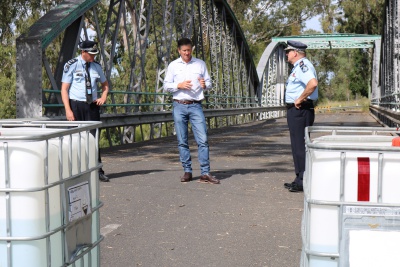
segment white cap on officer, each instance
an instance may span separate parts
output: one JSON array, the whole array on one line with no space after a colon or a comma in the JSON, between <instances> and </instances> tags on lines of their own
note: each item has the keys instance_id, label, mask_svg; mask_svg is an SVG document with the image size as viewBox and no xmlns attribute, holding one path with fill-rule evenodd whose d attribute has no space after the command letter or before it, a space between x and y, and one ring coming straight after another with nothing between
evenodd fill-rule
<instances>
[{"instance_id":1,"label":"white cap on officer","mask_svg":"<svg viewBox=\"0 0 400 267\"><path fill-rule=\"evenodd\" d=\"M99 52L97 45L97 42L91 41L84 41L79 43L78 48L81 50L86 51L90 54L98 54Z\"/></svg>"},{"instance_id":2,"label":"white cap on officer","mask_svg":"<svg viewBox=\"0 0 400 267\"><path fill-rule=\"evenodd\" d=\"M288 46L283 50L290 50L305 51L307 47L307 45L303 43L298 41L288 40L287 43Z\"/></svg>"}]
</instances>

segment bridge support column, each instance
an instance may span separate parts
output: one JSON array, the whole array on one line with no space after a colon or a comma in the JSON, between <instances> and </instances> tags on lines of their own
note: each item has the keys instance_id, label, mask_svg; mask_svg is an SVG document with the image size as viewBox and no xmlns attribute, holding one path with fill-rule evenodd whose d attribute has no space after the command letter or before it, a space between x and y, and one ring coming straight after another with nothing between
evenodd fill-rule
<instances>
[{"instance_id":1,"label":"bridge support column","mask_svg":"<svg viewBox=\"0 0 400 267\"><path fill-rule=\"evenodd\" d=\"M17 85L16 92L16 118L35 118L42 117L42 48L41 41L37 39L31 40L25 40L17 39L16 72Z\"/></svg>"},{"instance_id":2,"label":"bridge support column","mask_svg":"<svg viewBox=\"0 0 400 267\"><path fill-rule=\"evenodd\" d=\"M374 45L373 61L372 70L372 86L371 91L369 97L374 103L375 104L379 104L375 102L377 102L381 96L380 86L379 83L380 70L381 50L381 40L375 40Z\"/></svg>"}]
</instances>

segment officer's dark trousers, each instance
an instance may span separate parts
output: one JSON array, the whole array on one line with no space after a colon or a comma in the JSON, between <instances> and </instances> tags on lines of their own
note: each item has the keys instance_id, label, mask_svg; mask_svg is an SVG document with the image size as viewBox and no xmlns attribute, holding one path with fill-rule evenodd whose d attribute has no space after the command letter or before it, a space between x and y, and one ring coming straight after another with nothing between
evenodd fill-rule
<instances>
[{"instance_id":1,"label":"officer's dark trousers","mask_svg":"<svg viewBox=\"0 0 400 267\"><path fill-rule=\"evenodd\" d=\"M305 127L313 125L315 116L313 104L308 102L309 103L304 103L300 109L297 109L293 106L288 108L287 113L287 121L290 133L291 146L294 164L296 176L294 182L299 185L303 185L303 177L305 169L306 150L305 145Z\"/></svg>"},{"instance_id":2,"label":"officer's dark trousers","mask_svg":"<svg viewBox=\"0 0 400 267\"><path fill-rule=\"evenodd\" d=\"M87 102L80 101L70 100L70 106L73 113L76 121L100 121L100 107L94 103L90 104L85 103ZM100 150L99 148L98 157L98 162L101 163L101 159ZM96 132L95 130L94 130L90 132L94 137ZM100 171L98 172L104 173L104 172L101 167Z\"/></svg>"}]
</instances>

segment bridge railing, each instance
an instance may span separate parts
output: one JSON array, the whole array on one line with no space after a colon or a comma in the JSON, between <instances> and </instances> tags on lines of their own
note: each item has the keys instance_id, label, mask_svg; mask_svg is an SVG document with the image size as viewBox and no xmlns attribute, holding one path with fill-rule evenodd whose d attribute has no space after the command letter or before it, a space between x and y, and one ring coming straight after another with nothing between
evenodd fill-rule
<instances>
[{"instance_id":1,"label":"bridge railing","mask_svg":"<svg viewBox=\"0 0 400 267\"><path fill-rule=\"evenodd\" d=\"M172 106L172 98L171 94L167 93L136 92L116 91L115 90L110 92L110 94L117 98L120 96L125 97L128 95L133 95L142 97L146 97L155 98L159 96L164 96L166 100L162 103L158 103L149 101L148 100L140 103L113 103L109 104L105 103L102 107L142 107L163 106L163 110L167 111L171 110ZM205 94L206 100L202 102L206 109L209 105L218 105L225 108L238 108L257 107L261 106L257 103L259 102L254 101L254 97L226 96L222 95L210 94ZM64 105L62 103L50 104L48 103L43 105L44 108L64 108ZM44 89L43 93L57 94L61 94L61 91L57 90ZM208 102L207 99L212 98L216 100L220 102ZM138 110L141 111L150 111L148 110ZM101 94L101 91L98 91L98 94ZM124 113L123 111L116 113Z\"/></svg>"},{"instance_id":2,"label":"bridge railing","mask_svg":"<svg viewBox=\"0 0 400 267\"><path fill-rule=\"evenodd\" d=\"M173 119L171 111L172 107L172 98L170 94L162 93L152 93L130 92L130 94L139 95L145 95L152 98L162 95L166 98L164 103L147 102L139 103L126 103L104 104L101 109L102 128L105 130L109 145L137 142L175 134L174 130ZM273 106L267 107L260 106L258 102L249 97L238 97L234 96L228 97L222 96L229 101L207 103L207 97L213 97L216 99L223 98L219 95L207 95L206 100L202 102L204 108L204 112L209 128L218 128L260 120L267 118L276 118L284 116L286 111L284 107ZM46 108L63 108L63 104L42 104ZM112 91L116 99L127 94L125 91ZM134 108L138 110L137 112L125 113L123 111L126 107ZM217 109L211 109L206 107L217 104L225 108ZM44 93L61 93L53 90L43 90ZM162 106L158 111L153 111L154 105ZM51 118L57 120L62 120L65 118L57 116ZM119 112L113 113L114 108ZM157 132L153 130L157 126ZM115 136L118 136L118 140L115 140Z\"/></svg>"},{"instance_id":3,"label":"bridge railing","mask_svg":"<svg viewBox=\"0 0 400 267\"><path fill-rule=\"evenodd\" d=\"M379 58L375 60L373 74L376 76L377 85L373 87L370 97L371 103L370 110L373 115L384 124L390 127L399 127L400 123L400 118L399 114L400 110L400 54L399 39L400 29L398 26L398 22L400 18L399 8L399 4L397 0L387 0L385 3L385 13L383 17L384 20L382 32L382 42L378 43L381 54Z\"/></svg>"}]
</instances>

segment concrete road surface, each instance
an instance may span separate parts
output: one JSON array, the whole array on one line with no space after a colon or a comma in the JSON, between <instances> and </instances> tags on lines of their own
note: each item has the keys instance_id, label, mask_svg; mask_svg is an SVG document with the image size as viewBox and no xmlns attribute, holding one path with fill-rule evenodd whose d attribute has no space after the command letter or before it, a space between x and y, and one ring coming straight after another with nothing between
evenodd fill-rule
<instances>
[{"instance_id":1,"label":"concrete road surface","mask_svg":"<svg viewBox=\"0 0 400 267\"><path fill-rule=\"evenodd\" d=\"M105 203L101 210L101 231L105 238L101 245L101 267L134 267L138 266L153 267L157 266L172 267L206 267L210 266L223 267L241 266L285 267L299 266L302 243L300 231L303 208L303 193L291 193L283 187L283 182L292 182L294 175L286 118L210 130L209 136L212 174L222 180L220 185L201 184L197 182L200 174L197 158L197 147L191 136L191 147L195 181L187 183L181 183L179 178L183 173L179 160L176 139L171 137L102 150L104 169L112 182L100 184L101 201ZM380 126L371 116L365 113L354 112L350 113L317 114L315 125L338 126Z\"/></svg>"}]
</instances>

